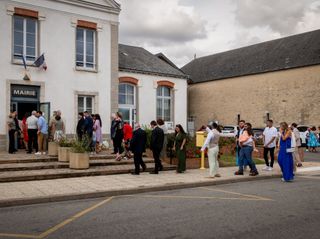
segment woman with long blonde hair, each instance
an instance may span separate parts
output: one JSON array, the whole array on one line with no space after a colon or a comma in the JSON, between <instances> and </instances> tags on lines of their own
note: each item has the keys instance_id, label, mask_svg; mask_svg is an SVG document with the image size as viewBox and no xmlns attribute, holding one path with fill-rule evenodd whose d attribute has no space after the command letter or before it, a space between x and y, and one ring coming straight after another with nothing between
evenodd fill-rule
<instances>
[{"instance_id":1,"label":"woman with long blonde hair","mask_svg":"<svg viewBox=\"0 0 320 239\"><path fill-rule=\"evenodd\" d=\"M286 182L290 182L293 181L294 177L294 172L293 174L294 169L293 156L291 150L292 149L291 144L292 132L287 123L286 122L282 122L281 124L280 122L280 128L279 132L280 134L280 138L279 142L280 146L278 157L278 162L281 169L283 175L283 179L282 180Z\"/></svg>"}]
</instances>

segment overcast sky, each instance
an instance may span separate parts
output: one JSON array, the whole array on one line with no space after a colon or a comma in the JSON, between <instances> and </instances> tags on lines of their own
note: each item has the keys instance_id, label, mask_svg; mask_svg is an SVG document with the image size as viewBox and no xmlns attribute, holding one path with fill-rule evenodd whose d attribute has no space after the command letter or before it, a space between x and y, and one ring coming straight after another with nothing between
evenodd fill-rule
<instances>
[{"instance_id":1,"label":"overcast sky","mask_svg":"<svg viewBox=\"0 0 320 239\"><path fill-rule=\"evenodd\" d=\"M261 42L313 30L320 29L320 0L117 0L121 5L122 10L120 14L120 43L144 47L152 53L163 53L176 64L181 67L193 59L195 54L199 57Z\"/></svg>"}]
</instances>

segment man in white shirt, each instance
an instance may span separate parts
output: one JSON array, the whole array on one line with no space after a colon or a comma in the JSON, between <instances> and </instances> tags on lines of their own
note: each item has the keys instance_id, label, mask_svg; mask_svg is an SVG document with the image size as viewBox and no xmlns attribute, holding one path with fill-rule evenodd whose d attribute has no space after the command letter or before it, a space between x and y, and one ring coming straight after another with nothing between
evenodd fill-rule
<instances>
[{"instance_id":1,"label":"man in white shirt","mask_svg":"<svg viewBox=\"0 0 320 239\"><path fill-rule=\"evenodd\" d=\"M272 171L274 163L274 153L276 145L277 131L278 130L274 127L273 126L273 122L270 118L268 121L267 119L267 126L264 131L263 133L264 151L264 157L266 165L263 169L263 170L268 171ZM270 156L271 160L269 164L268 154L270 151Z\"/></svg>"},{"instance_id":2,"label":"man in white shirt","mask_svg":"<svg viewBox=\"0 0 320 239\"><path fill-rule=\"evenodd\" d=\"M296 171L296 166L298 167L302 167L303 155L303 149L301 148L301 144L300 133L298 129L297 130L297 125L296 123L292 123L291 126L291 128L294 134L296 142L296 146L295 150L293 154L294 158L294 171Z\"/></svg>"},{"instance_id":3,"label":"man in white shirt","mask_svg":"<svg viewBox=\"0 0 320 239\"><path fill-rule=\"evenodd\" d=\"M28 138L29 136L28 143L28 152L26 153L32 153L34 147L37 153L38 151L37 134L38 128L38 124L37 126L38 119L36 116L37 111L32 111L32 115L27 118Z\"/></svg>"}]
</instances>

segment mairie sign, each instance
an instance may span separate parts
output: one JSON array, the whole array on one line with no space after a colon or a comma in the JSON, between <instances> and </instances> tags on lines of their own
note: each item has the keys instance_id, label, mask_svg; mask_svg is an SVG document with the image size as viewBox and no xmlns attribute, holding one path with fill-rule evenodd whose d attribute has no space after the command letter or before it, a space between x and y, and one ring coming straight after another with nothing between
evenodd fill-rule
<instances>
[{"instance_id":1,"label":"mairie sign","mask_svg":"<svg viewBox=\"0 0 320 239\"><path fill-rule=\"evenodd\" d=\"M39 88L39 87L28 86L22 85L12 85L11 88L11 96L14 97L23 97L34 98L38 98Z\"/></svg>"}]
</instances>

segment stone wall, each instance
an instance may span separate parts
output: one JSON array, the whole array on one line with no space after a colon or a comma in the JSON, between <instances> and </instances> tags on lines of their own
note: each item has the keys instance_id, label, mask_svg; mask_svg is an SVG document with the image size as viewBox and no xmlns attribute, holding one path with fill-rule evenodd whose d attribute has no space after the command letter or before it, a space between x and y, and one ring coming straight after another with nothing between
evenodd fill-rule
<instances>
[{"instance_id":1,"label":"stone wall","mask_svg":"<svg viewBox=\"0 0 320 239\"><path fill-rule=\"evenodd\" d=\"M252 123L254 127L263 127L265 124L267 112L274 121L277 127L282 120L290 123L295 122L299 124L316 125L320 125L320 115L319 111L320 99L320 65L312 66L253 75L226 79L189 85L188 92L189 116L196 116L196 129L212 120L217 120L224 125L230 124L234 126L237 122L237 115L240 114L240 118Z\"/></svg>"}]
</instances>

